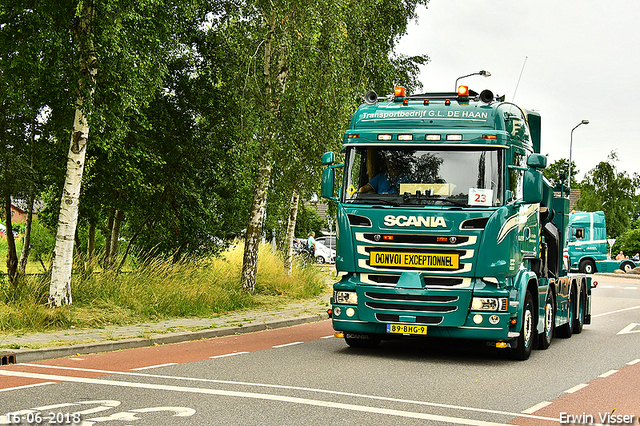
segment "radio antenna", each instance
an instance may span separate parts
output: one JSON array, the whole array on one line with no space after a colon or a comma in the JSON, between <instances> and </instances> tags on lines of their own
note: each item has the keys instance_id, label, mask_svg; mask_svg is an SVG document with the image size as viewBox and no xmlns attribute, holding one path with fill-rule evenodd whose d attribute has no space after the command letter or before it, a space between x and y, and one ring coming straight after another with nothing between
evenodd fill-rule
<instances>
[{"instance_id":1,"label":"radio antenna","mask_svg":"<svg viewBox=\"0 0 640 426\"><path fill-rule=\"evenodd\" d=\"M524 61L522 69L517 82L513 97L511 101L514 102L515 102L515 98L516 94L520 81L522 74L526 65L527 59L528 57L526 56Z\"/></svg>"}]
</instances>

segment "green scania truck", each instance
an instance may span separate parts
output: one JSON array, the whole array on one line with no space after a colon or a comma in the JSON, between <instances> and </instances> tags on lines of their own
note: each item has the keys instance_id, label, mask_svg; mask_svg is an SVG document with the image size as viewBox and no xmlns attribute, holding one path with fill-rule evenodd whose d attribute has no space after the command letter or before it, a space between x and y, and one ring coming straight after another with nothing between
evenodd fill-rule
<instances>
[{"instance_id":1,"label":"green scania truck","mask_svg":"<svg viewBox=\"0 0 640 426\"><path fill-rule=\"evenodd\" d=\"M342 278L335 284L330 308L334 330L352 347L374 347L383 339L439 337L479 340L510 351L513 358L527 360L533 347L546 350L554 336L569 337L590 323L591 277L580 274L569 274L569 265L562 260L569 233L569 199L557 196L540 171L546 166L546 157L540 154L541 115L500 99L487 89L478 94L461 85L457 92L407 95L401 86L383 99L368 91L346 130L340 164L333 152L323 154L322 196L337 202L337 246L336 267ZM339 175L342 185L335 184Z\"/></svg>"},{"instance_id":2,"label":"green scania truck","mask_svg":"<svg viewBox=\"0 0 640 426\"><path fill-rule=\"evenodd\" d=\"M589 212L578 211L570 213L570 238L568 244L567 255L571 270L591 274L598 272L603 273L612 273L617 270L627 273L639 266L640 262L627 258L618 260L610 259L607 246L607 236L605 215L603 211Z\"/></svg>"}]
</instances>

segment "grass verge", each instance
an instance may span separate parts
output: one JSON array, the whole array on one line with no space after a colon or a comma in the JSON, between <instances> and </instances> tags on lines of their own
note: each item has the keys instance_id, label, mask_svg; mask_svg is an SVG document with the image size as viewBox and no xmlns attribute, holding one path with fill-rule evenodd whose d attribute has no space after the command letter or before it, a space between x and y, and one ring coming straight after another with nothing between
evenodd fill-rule
<instances>
[{"instance_id":1,"label":"grass verge","mask_svg":"<svg viewBox=\"0 0 640 426\"><path fill-rule=\"evenodd\" d=\"M182 317L215 317L227 312L246 309L271 308L296 300L310 298L320 294L327 289L328 274L312 265L295 264L291 276L283 275L283 261L277 254L273 254L269 245L260 247L255 293L249 293L242 290L240 283L240 274L242 265L243 245L238 243L218 257L185 259L177 264L165 259L154 259L142 263L127 273L116 274L108 271L83 277L79 275L73 277L72 284L73 304L51 309L45 306L48 297L49 283L45 278L29 276L13 287L7 282L0 282L0 336L76 328L100 328L110 325L135 324Z\"/></svg>"}]
</instances>

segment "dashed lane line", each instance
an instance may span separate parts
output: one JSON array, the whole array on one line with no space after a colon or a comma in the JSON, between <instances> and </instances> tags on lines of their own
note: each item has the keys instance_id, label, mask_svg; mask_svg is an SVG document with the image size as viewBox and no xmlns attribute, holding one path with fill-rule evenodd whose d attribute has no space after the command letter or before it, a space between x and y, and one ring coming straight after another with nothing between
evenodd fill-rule
<instances>
[{"instance_id":1,"label":"dashed lane line","mask_svg":"<svg viewBox=\"0 0 640 426\"><path fill-rule=\"evenodd\" d=\"M164 363L166 364L161 364L143 367L136 368L130 369L133 371L137 371L150 369L164 367L168 366L177 365L177 363Z\"/></svg>"},{"instance_id":2,"label":"dashed lane line","mask_svg":"<svg viewBox=\"0 0 640 426\"><path fill-rule=\"evenodd\" d=\"M107 374L176 380L180 380L193 382L214 383L230 385L257 387L301 391L343 396L388 402L412 404L414 405L448 409L488 414L494 414L515 417L522 417L540 420L559 422L559 419L522 413L518 413L503 411L436 403L378 396L311 388L281 385L208 379L188 377L161 375L142 373L126 372L69 367L34 364L19 364L23 366L36 367L47 369L54 369L78 371ZM4 373L1 369L0 374L6 374L11 372Z\"/></svg>"},{"instance_id":3,"label":"dashed lane line","mask_svg":"<svg viewBox=\"0 0 640 426\"><path fill-rule=\"evenodd\" d=\"M544 401L540 403L533 406L526 410L522 411L523 414L532 414L537 411L547 406L552 404L552 402Z\"/></svg>"},{"instance_id":4,"label":"dashed lane line","mask_svg":"<svg viewBox=\"0 0 640 426\"><path fill-rule=\"evenodd\" d=\"M250 352L244 351L239 351L241 352L236 352L225 354L214 356L208 357L211 359L215 359L228 357L237 355L246 354Z\"/></svg>"},{"instance_id":5,"label":"dashed lane line","mask_svg":"<svg viewBox=\"0 0 640 426\"><path fill-rule=\"evenodd\" d=\"M569 389L564 391L564 393L573 393L588 386L588 384L579 384Z\"/></svg>"},{"instance_id":6,"label":"dashed lane line","mask_svg":"<svg viewBox=\"0 0 640 426\"><path fill-rule=\"evenodd\" d=\"M281 348L296 345L304 343L299 341L298 342L294 342L278 345L272 347L274 348Z\"/></svg>"},{"instance_id":7,"label":"dashed lane line","mask_svg":"<svg viewBox=\"0 0 640 426\"><path fill-rule=\"evenodd\" d=\"M618 372L618 370L611 370L610 371L603 373L597 377L604 378L608 377Z\"/></svg>"}]
</instances>

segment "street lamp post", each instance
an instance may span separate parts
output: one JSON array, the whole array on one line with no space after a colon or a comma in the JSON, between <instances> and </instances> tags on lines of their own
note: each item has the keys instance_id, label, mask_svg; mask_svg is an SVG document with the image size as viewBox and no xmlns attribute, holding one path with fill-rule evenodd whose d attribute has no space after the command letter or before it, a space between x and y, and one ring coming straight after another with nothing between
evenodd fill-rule
<instances>
[{"instance_id":1,"label":"street lamp post","mask_svg":"<svg viewBox=\"0 0 640 426\"><path fill-rule=\"evenodd\" d=\"M475 75L481 75L487 77L491 76L491 73L487 71L483 70L463 76L457 78L455 84L455 91L459 90L458 89L458 82L460 79Z\"/></svg>"},{"instance_id":2,"label":"street lamp post","mask_svg":"<svg viewBox=\"0 0 640 426\"><path fill-rule=\"evenodd\" d=\"M571 132L570 147L569 165L568 180L568 185L569 191L571 188L571 182L572 162L572 149L573 131L578 127L583 124L589 124L589 120L582 120L579 124L574 127Z\"/></svg>"}]
</instances>

